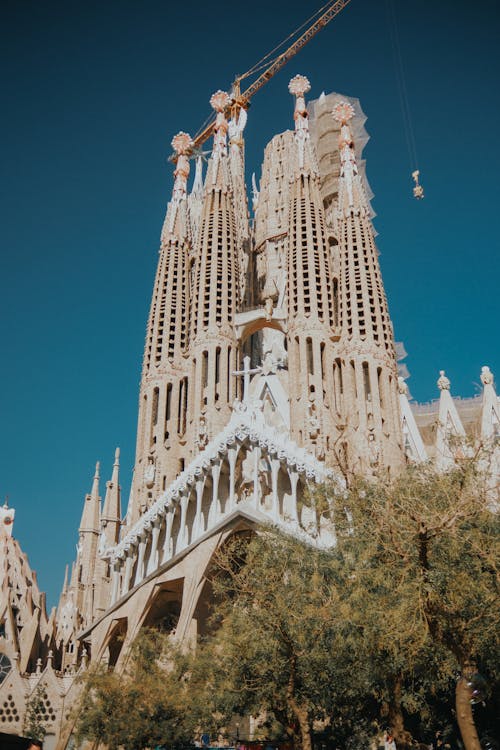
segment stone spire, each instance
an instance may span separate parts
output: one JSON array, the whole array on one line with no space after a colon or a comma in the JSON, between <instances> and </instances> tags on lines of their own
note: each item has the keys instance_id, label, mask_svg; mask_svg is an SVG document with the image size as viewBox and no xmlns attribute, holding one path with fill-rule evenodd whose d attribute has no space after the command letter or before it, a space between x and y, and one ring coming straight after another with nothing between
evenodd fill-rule
<instances>
[{"instance_id":1,"label":"stone spire","mask_svg":"<svg viewBox=\"0 0 500 750\"><path fill-rule=\"evenodd\" d=\"M100 463L97 461L90 494L86 494L78 533L83 534L87 533L94 534L99 531L100 513L100 498L99 493L100 467Z\"/></svg>"},{"instance_id":2,"label":"stone spire","mask_svg":"<svg viewBox=\"0 0 500 750\"><path fill-rule=\"evenodd\" d=\"M397 369L392 327L380 271L368 201L358 169L350 123L354 113L354 107L347 101L339 100L333 110L333 117L340 125L339 145L340 169L338 201L336 211L336 229L340 272L339 287L340 335L337 387L341 391L346 425L346 439L345 448L349 454L348 463L359 471L378 471L383 467L395 467L402 461L402 441L398 397Z\"/></svg>"},{"instance_id":3,"label":"stone spire","mask_svg":"<svg viewBox=\"0 0 500 750\"><path fill-rule=\"evenodd\" d=\"M99 495L100 463L97 462L93 479L91 492L85 496L84 505L79 530L79 536L75 563L72 569L72 574L69 588L66 594L73 600L77 614L75 621L75 628L91 621L93 616L94 600L93 583L100 531L101 499Z\"/></svg>"},{"instance_id":4,"label":"stone spire","mask_svg":"<svg viewBox=\"0 0 500 750\"><path fill-rule=\"evenodd\" d=\"M452 397L450 380L446 376L445 371L441 370L437 385L440 391L438 419L436 441L436 465L438 469L446 469L452 466L456 457L462 455L464 450L465 431Z\"/></svg>"},{"instance_id":5,"label":"stone spire","mask_svg":"<svg viewBox=\"0 0 500 750\"><path fill-rule=\"evenodd\" d=\"M238 361L237 341L234 331L234 322L239 302L239 270L238 243L234 189L230 174L227 140L228 123L225 114L230 99L225 92L218 91L211 97L210 104L217 113L214 131L213 151L208 165L198 241L195 250L195 263L191 312L191 349L193 385L189 410L192 420L191 445L193 451L198 450L227 423L235 395L235 379L232 373L237 369Z\"/></svg>"},{"instance_id":6,"label":"stone spire","mask_svg":"<svg viewBox=\"0 0 500 750\"><path fill-rule=\"evenodd\" d=\"M408 461L412 463L417 463L428 460L428 458L417 424L409 403L408 392L408 387L403 378L399 376L398 381L399 401L402 424L403 446Z\"/></svg>"},{"instance_id":7,"label":"stone spire","mask_svg":"<svg viewBox=\"0 0 500 750\"><path fill-rule=\"evenodd\" d=\"M495 391L493 374L488 366L483 366L481 372L481 381L483 385L483 401L481 421L481 437L484 441L500 436L500 405L497 395Z\"/></svg>"},{"instance_id":8,"label":"stone spire","mask_svg":"<svg viewBox=\"0 0 500 750\"><path fill-rule=\"evenodd\" d=\"M253 290L252 277L253 267L250 261L251 257L250 246L250 232L248 204L245 180L245 166L243 133L247 122L247 113L244 108L234 110L228 124L229 148L229 169L233 192L238 252L239 276L239 293L240 305L253 301Z\"/></svg>"},{"instance_id":9,"label":"stone spire","mask_svg":"<svg viewBox=\"0 0 500 750\"><path fill-rule=\"evenodd\" d=\"M100 523L100 534L95 563L94 574L94 618L104 611L110 603L110 593L111 574L109 561L106 554L109 548L114 547L119 541L121 522L121 506L120 499L121 489L119 483L119 465L120 449L116 448L111 480L106 483L106 491Z\"/></svg>"},{"instance_id":10,"label":"stone spire","mask_svg":"<svg viewBox=\"0 0 500 750\"><path fill-rule=\"evenodd\" d=\"M101 534L104 534L107 545L108 546L118 543L121 520L121 489L119 483L119 469L120 449L116 448L111 480L106 483L106 493L103 505L101 520Z\"/></svg>"},{"instance_id":11,"label":"stone spire","mask_svg":"<svg viewBox=\"0 0 500 750\"><path fill-rule=\"evenodd\" d=\"M287 273L288 283L288 358L290 377L290 392L292 435L300 445L310 445L317 455L323 457L328 454L331 440L335 440L335 420L331 403L331 396L333 388L332 363L333 359L332 338L335 328L334 303L334 285L331 272L328 243L326 239L324 209L320 194L319 175L310 141L305 93L311 89L308 79L297 74L290 82L289 89L295 97L295 142L291 160L292 169L290 191Z\"/></svg>"},{"instance_id":12,"label":"stone spire","mask_svg":"<svg viewBox=\"0 0 500 750\"><path fill-rule=\"evenodd\" d=\"M188 134L180 132L171 140L176 157L173 190L162 231L160 251L147 329L139 403L139 413L135 469L127 521L132 524L152 504L153 498L175 478L181 469L182 447L187 425L188 374L185 357L189 341L189 312L191 232L188 210L187 184L190 168L188 155L192 146L192 140Z\"/></svg>"}]
</instances>

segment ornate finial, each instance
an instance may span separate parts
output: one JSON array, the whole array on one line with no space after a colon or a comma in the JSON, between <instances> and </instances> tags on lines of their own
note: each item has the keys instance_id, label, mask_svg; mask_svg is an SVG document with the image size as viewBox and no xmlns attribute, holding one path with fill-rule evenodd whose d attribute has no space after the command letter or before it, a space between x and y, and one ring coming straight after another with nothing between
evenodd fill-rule
<instances>
[{"instance_id":1,"label":"ornate finial","mask_svg":"<svg viewBox=\"0 0 500 750\"><path fill-rule=\"evenodd\" d=\"M36 675L40 675L42 670L42 661L40 657L39 657L36 662Z\"/></svg>"},{"instance_id":2,"label":"ornate finial","mask_svg":"<svg viewBox=\"0 0 500 750\"><path fill-rule=\"evenodd\" d=\"M217 113L214 129L213 149L212 154L213 159L212 184L216 184L219 170L220 157L227 155L227 137L228 123L225 115L225 111L230 102L230 97L226 92L219 90L214 93L210 99L210 103L212 107Z\"/></svg>"},{"instance_id":3,"label":"ornate finial","mask_svg":"<svg viewBox=\"0 0 500 750\"><path fill-rule=\"evenodd\" d=\"M408 396L408 387L403 377L398 377L398 390L401 395L405 395Z\"/></svg>"},{"instance_id":4,"label":"ornate finial","mask_svg":"<svg viewBox=\"0 0 500 750\"><path fill-rule=\"evenodd\" d=\"M295 136L298 147L298 158L300 171L304 168L305 160L305 143L309 138L308 112L307 110L304 96L311 88L309 80L305 76L297 75L290 80L288 88L291 94L295 96L295 108L294 112L295 128Z\"/></svg>"},{"instance_id":5,"label":"ornate finial","mask_svg":"<svg viewBox=\"0 0 500 750\"><path fill-rule=\"evenodd\" d=\"M339 196L339 203L344 211L346 210L351 211L355 210L355 202L358 210L368 211L366 197L359 183L355 151L349 122L353 117L355 113L354 107L348 102L343 99L337 102L332 111L332 116L340 125L339 144L340 166L340 174L343 181L342 200Z\"/></svg>"},{"instance_id":6,"label":"ornate finial","mask_svg":"<svg viewBox=\"0 0 500 750\"><path fill-rule=\"evenodd\" d=\"M444 390L450 390L450 380L446 377L444 369L440 371L440 376L437 382L438 387L441 391Z\"/></svg>"},{"instance_id":7,"label":"ornate finial","mask_svg":"<svg viewBox=\"0 0 500 750\"><path fill-rule=\"evenodd\" d=\"M53 655L53 651L51 650L49 650L47 657L47 666L50 667L52 666Z\"/></svg>"},{"instance_id":8,"label":"ornate finial","mask_svg":"<svg viewBox=\"0 0 500 750\"><path fill-rule=\"evenodd\" d=\"M187 155L194 145L194 143L190 135L182 131L174 136L171 143L172 147L177 155Z\"/></svg>"},{"instance_id":9,"label":"ornate finial","mask_svg":"<svg viewBox=\"0 0 500 750\"><path fill-rule=\"evenodd\" d=\"M304 96L304 94L310 91L311 87L309 80L305 76L301 75L297 75L291 79L288 86L290 93L298 97Z\"/></svg>"},{"instance_id":10,"label":"ornate finial","mask_svg":"<svg viewBox=\"0 0 500 750\"><path fill-rule=\"evenodd\" d=\"M493 384L494 378L493 374L488 366L483 366L481 370L481 381L484 385L488 385Z\"/></svg>"},{"instance_id":11,"label":"ornate finial","mask_svg":"<svg viewBox=\"0 0 500 750\"><path fill-rule=\"evenodd\" d=\"M354 116L355 112L354 107L348 102L341 100L334 107L332 111L332 115L335 120L341 124L345 124L349 122Z\"/></svg>"},{"instance_id":12,"label":"ornate finial","mask_svg":"<svg viewBox=\"0 0 500 750\"><path fill-rule=\"evenodd\" d=\"M230 102L230 98L228 94L222 90L218 90L211 96L210 100L210 104L215 111L220 113L224 111Z\"/></svg>"},{"instance_id":13,"label":"ornate finial","mask_svg":"<svg viewBox=\"0 0 500 750\"><path fill-rule=\"evenodd\" d=\"M15 514L15 510L12 508L8 508L7 499L3 507L0 507L0 533L4 533L8 536L12 536L13 525Z\"/></svg>"}]
</instances>

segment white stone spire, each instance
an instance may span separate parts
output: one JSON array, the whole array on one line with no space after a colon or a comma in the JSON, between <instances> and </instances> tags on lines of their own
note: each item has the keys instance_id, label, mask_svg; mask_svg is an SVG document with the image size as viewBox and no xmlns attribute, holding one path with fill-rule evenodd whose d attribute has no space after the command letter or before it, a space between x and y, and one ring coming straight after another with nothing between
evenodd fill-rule
<instances>
[{"instance_id":1,"label":"white stone spire","mask_svg":"<svg viewBox=\"0 0 500 750\"><path fill-rule=\"evenodd\" d=\"M341 100L334 107L332 113L333 118L340 124L339 146L340 166L339 197L338 202L339 211L345 215L349 213L360 213L365 216L370 214L369 203L362 185L358 169L353 139L349 122L353 117L355 113L353 106L347 101Z\"/></svg>"},{"instance_id":2,"label":"white stone spire","mask_svg":"<svg viewBox=\"0 0 500 750\"><path fill-rule=\"evenodd\" d=\"M403 378L399 376L398 381L399 400L402 424L403 446L408 460L415 463L424 461L428 459L426 451L412 411L409 403L408 394L408 387Z\"/></svg>"},{"instance_id":3,"label":"white stone spire","mask_svg":"<svg viewBox=\"0 0 500 750\"><path fill-rule=\"evenodd\" d=\"M440 469L447 469L453 465L457 453L462 451L461 443L465 437L465 431L450 392L450 382L443 369L437 382L440 393L436 445L436 466ZM453 440L457 441L457 445L453 445Z\"/></svg>"},{"instance_id":4,"label":"white stone spire","mask_svg":"<svg viewBox=\"0 0 500 750\"><path fill-rule=\"evenodd\" d=\"M172 195L172 199L168 206L166 218L162 233L162 244L166 243L174 235L178 235L180 239L184 239L187 233L188 225L186 212L179 218L179 212L181 204L186 200L187 194L187 181L190 173L189 154L194 144L189 134L181 131L172 139L171 144L176 155L176 166L174 172L174 183Z\"/></svg>"},{"instance_id":5,"label":"white stone spire","mask_svg":"<svg viewBox=\"0 0 500 750\"><path fill-rule=\"evenodd\" d=\"M214 127L212 159L212 184L216 184L219 171L220 158L227 155L227 135L229 124L226 118L225 111L229 104L230 100L229 95L223 91L219 90L214 93L210 99L210 104L216 112L216 121Z\"/></svg>"},{"instance_id":6,"label":"white stone spire","mask_svg":"<svg viewBox=\"0 0 500 750\"><path fill-rule=\"evenodd\" d=\"M312 88L309 81L305 76L297 75L290 80L288 88L291 94L295 96L295 108L294 112L295 130L295 138L298 146L299 166L300 170L304 169L305 163L305 154L306 142L309 141L309 117L305 101L305 94Z\"/></svg>"},{"instance_id":7,"label":"white stone spire","mask_svg":"<svg viewBox=\"0 0 500 750\"><path fill-rule=\"evenodd\" d=\"M100 462L97 462L93 479L91 493L86 496L79 529L80 533L90 532L94 533L98 533L100 516L100 502L99 491L100 469Z\"/></svg>"}]
</instances>

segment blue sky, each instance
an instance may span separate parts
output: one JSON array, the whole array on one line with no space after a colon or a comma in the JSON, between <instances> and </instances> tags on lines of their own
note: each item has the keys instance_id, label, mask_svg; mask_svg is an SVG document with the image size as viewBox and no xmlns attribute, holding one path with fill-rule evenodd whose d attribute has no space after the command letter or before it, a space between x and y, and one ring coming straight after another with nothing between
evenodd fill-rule
<instances>
[{"instance_id":1,"label":"blue sky","mask_svg":"<svg viewBox=\"0 0 500 750\"><path fill-rule=\"evenodd\" d=\"M110 476L115 445L121 446L123 501L126 505L134 456L138 390L145 327L157 257L159 234L171 188L170 139L180 129L194 133L207 115L209 95L219 88L228 88L234 75L247 69L319 7L316 2L254 0L249 4L119 0L61 2L14 1L4 8L1 38L3 105L0 145L2 160L0 319L3 362L0 375L0 496L8 495L18 514L14 530L52 605L57 601L66 562L73 560L83 497L89 491L95 461L101 459L103 482ZM387 1L355 0L254 98L246 131L248 176L259 171L264 146L273 134L291 126L293 105L286 83L298 72L310 77L310 99L332 90L358 97L368 118L367 174L373 190L382 270L397 340L405 341L412 396L421 401L436 397L438 370L444 368L451 380L453 394L471 396L478 392L480 366L487 363L500 379L498 328L500 266L498 249L499 188L499 13L496 0L484 0L476 5L461 0L394 1L425 200L417 203L411 196L410 168L390 37Z\"/></svg>"}]
</instances>

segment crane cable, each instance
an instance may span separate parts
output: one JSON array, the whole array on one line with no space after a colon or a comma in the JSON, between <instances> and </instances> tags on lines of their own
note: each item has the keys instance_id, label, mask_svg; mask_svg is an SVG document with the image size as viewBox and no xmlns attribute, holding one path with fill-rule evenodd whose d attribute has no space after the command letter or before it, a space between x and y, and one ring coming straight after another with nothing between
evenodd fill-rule
<instances>
[{"instance_id":1,"label":"crane cable","mask_svg":"<svg viewBox=\"0 0 500 750\"><path fill-rule=\"evenodd\" d=\"M419 182L419 176L420 172L418 164L418 160L415 137L404 70L402 54L396 14L393 0L387 0L387 10L389 18L389 26L395 66L398 92L399 96L408 153L412 177L415 183L413 190L414 197L419 198L423 198L423 189Z\"/></svg>"},{"instance_id":2,"label":"crane cable","mask_svg":"<svg viewBox=\"0 0 500 750\"><path fill-rule=\"evenodd\" d=\"M301 24L297 29L292 32L284 39L265 55L253 66L245 73L237 77L240 81L258 72L268 65L269 62L273 63L279 56L279 53L270 61L271 56L275 53L297 35L307 25L312 23L314 19L325 11L329 5L332 5L333 0L330 0L326 3Z\"/></svg>"},{"instance_id":3,"label":"crane cable","mask_svg":"<svg viewBox=\"0 0 500 750\"><path fill-rule=\"evenodd\" d=\"M334 0L329 0L284 39L265 55L245 73L237 76L237 80L241 81L257 73L275 61L279 57L279 53L274 58L270 60L271 56L279 50L298 34L306 25L311 24L314 19L319 16L332 4ZM213 116L213 113L209 113L204 121L195 134L194 139L196 139L203 131L209 123Z\"/></svg>"}]
</instances>

